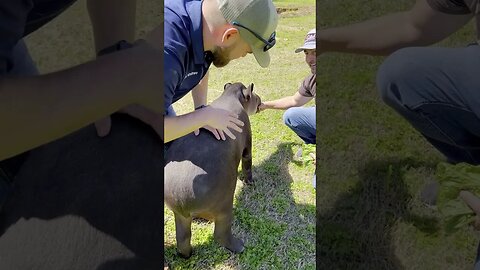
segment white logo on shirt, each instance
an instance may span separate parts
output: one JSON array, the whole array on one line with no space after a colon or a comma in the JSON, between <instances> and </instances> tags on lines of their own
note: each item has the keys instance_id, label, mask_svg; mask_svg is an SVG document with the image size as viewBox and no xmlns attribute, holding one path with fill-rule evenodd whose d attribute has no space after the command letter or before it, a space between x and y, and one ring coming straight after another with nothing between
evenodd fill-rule
<instances>
[{"instance_id":1,"label":"white logo on shirt","mask_svg":"<svg viewBox=\"0 0 480 270\"><path fill-rule=\"evenodd\" d=\"M197 72L191 72L187 74L184 79L185 79L191 76L196 75L199 73Z\"/></svg>"}]
</instances>

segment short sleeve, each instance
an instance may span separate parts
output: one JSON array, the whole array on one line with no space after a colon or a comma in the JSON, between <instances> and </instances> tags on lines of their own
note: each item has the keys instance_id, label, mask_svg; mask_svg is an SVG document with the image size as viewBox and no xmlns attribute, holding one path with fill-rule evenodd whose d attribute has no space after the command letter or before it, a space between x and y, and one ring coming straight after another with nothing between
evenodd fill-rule
<instances>
[{"instance_id":1,"label":"short sleeve","mask_svg":"<svg viewBox=\"0 0 480 270\"><path fill-rule=\"evenodd\" d=\"M164 107L164 114L166 114L168 107L172 104L176 89L181 83L181 78L183 78L183 69L179 59L171 50L166 48L164 51Z\"/></svg>"},{"instance_id":2,"label":"short sleeve","mask_svg":"<svg viewBox=\"0 0 480 270\"><path fill-rule=\"evenodd\" d=\"M298 90L299 94L306 97L314 97L316 94L316 74L311 74L306 77L301 84Z\"/></svg>"}]
</instances>

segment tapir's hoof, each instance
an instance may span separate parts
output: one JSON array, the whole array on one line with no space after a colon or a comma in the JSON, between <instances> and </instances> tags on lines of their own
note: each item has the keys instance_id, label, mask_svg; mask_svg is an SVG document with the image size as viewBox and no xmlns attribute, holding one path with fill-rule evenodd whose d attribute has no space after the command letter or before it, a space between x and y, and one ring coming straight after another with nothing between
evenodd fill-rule
<instances>
[{"instance_id":1,"label":"tapir's hoof","mask_svg":"<svg viewBox=\"0 0 480 270\"><path fill-rule=\"evenodd\" d=\"M250 178L246 178L244 181L245 184L248 185L253 185L254 183L253 179L251 176Z\"/></svg>"},{"instance_id":2,"label":"tapir's hoof","mask_svg":"<svg viewBox=\"0 0 480 270\"><path fill-rule=\"evenodd\" d=\"M242 240L234 237L231 237L229 242L225 244L221 243L220 244L229 250L234 253L240 253L244 251L244 244Z\"/></svg>"},{"instance_id":3,"label":"tapir's hoof","mask_svg":"<svg viewBox=\"0 0 480 270\"><path fill-rule=\"evenodd\" d=\"M177 254L181 257L185 259L186 259L190 258L192 254L192 250L190 249L189 251L181 252L181 251L177 249Z\"/></svg>"},{"instance_id":4,"label":"tapir's hoof","mask_svg":"<svg viewBox=\"0 0 480 270\"><path fill-rule=\"evenodd\" d=\"M226 248L235 253L240 253L244 251L244 244L242 240L237 238L233 237L233 240L231 242L230 247L228 247Z\"/></svg>"},{"instance_id":5,"label":"tapir's hoof","mask_svg":"<svg viewBox=\"0 0 480 270\"><path fill-rule=\"evenodd\" d=\"M240 177L240 179L244 184L248 185L252 185L254 183L253 178L251 174L246 176L243 173Z\"/></svg>"}]
</instances>

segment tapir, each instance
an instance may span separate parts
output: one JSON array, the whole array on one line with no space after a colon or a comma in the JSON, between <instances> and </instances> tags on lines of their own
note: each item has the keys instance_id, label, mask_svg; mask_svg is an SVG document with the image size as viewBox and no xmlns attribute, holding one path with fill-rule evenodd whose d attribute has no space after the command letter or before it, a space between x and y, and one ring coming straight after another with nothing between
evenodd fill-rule
<instances>
[{"instance_id":1,"label":"tapir","mask_svg":"<svg viewBox=\"0 0 480 270\"><path fill-rule=\"evenodd\" d=\"M163 157L163 143L151 127L125 114L114 114L112 118L112 129L109 135L103 138L98 137L94 125L88 126L66 137L35 149L31 151L17 174L12 191L0 212L0 270L140 270L161 269L164 260L162 184L164 162Z\"/></svg>"},{"instance_id":2,"label":"tapir","mask_svg":"<svg viewBox=\"0 0 480 270\"><path fill-rule=\"evenodd\" d=\"M240 120L244 122L241 133L233 131L237 139L218 140L208 131L201 131L199 135L190 134L173 141L168 148L166 160L164 184L164 199L167 206L174 212L176 229L177 252L183 257L188 257L192 255L191 238L191 227L192 217L201 217L213 220L215 224L214 233L214 239L222 246L235 253L241 253L244 248L243 241L233 236L231 230L233 215L233 201L237 178L239 164L242 160L243 181L248 184L252 183L252 134L248 115L256 113L261 102L260 97L253 92L253 83L246 87L241 83L229 83L224 86L224 90L221 96L212 102L210 106L227 110L238 114Z\"/></svg>"}]
</instances>

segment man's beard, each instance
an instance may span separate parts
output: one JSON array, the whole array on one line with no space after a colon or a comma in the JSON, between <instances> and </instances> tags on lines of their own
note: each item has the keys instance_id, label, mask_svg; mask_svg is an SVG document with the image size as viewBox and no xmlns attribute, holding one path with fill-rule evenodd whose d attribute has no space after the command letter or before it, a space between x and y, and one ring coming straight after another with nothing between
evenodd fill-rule
<instances>
[{"instance_id":1,"label":"man's beard","mask_svg":"<svg viewBox=\"0 0 480 270\"><path fill-rule=\"evenodd\" d=\"M228 57L230 53L231 49L232 48L226 47L228 48L215 47L215 48L212 53L213 53L213 62L212 62L215 67L220 68L225 66L229 63L231 59Z\"/></svg>"}]
</instances>

